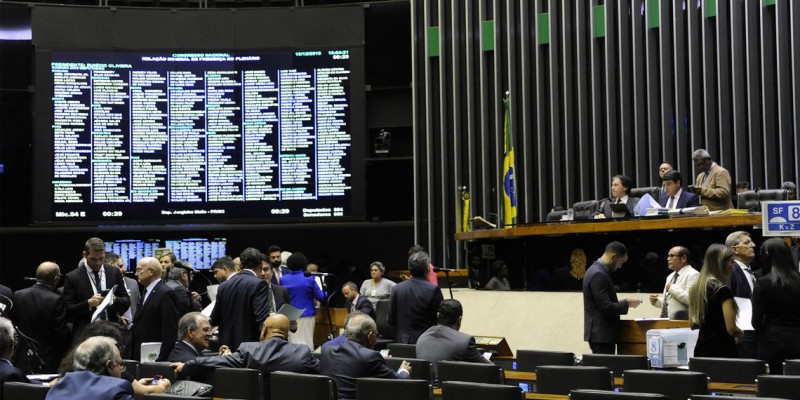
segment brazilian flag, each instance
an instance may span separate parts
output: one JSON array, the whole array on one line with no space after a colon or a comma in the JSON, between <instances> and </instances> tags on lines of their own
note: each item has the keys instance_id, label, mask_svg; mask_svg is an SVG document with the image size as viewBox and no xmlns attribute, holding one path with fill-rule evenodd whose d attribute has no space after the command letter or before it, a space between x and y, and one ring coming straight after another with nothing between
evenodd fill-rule
<instances>
[{"instance_id":1,"label":"brazilian flag","mask_svg":"<svg viewBox=\"0 0 800 400\"><path fill-rule=\"evenodd\" d=\"M511 227L517 225L517 205L516 188L515 167L513 137L510 100L510 96L507 92L504 101L504 148L503 177L503 223L504 227Z\"/></svg>"}]
</instances>

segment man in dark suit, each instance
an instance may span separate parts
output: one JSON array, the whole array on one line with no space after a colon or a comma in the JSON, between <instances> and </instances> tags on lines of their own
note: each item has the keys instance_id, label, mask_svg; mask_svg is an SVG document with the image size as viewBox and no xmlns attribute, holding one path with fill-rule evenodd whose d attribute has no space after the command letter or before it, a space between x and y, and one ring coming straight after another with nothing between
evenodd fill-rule
<instances>
[{"instance_id":1,"label":"man in dark suit","mask_svg":"<svg viewBox=\"0 0 800 400\"><path fill-rule=\"evenodd\" d=\"M201 311L202 308L199 302L200 296L195 292L190 292L189 287L194 270L186 261L180 260L176 260L168 274L168 280L165 284L174 290L178 303L178 314L180 318L187 313L194 311Z\"/></svg>"},{"instance_id":2,"label":"man in dark suit","mask_svg":"<svg viewBox=\"0 0 800 400\"><path fill-rule=\"evenodd\" d=\"M283 266L281 255L282 255L282 251L280 247L276 245L271 245L268 249L267 254L269 263L273 270L271 281L273 285L280 285L280 278L285 274L292 273L284 264Z\"/></svg>"},{"instance_id":3,"label":"man in dark suit","mask_svg":"<svg viewBox=\"0 0 800 400\"><path fill-rule=\"evenodd\" d=\"M5 307L1 308L5 311L10 309L13 296L13 291L9 288L1 284L0 285L0 304Z\"/></svg>"},{"instance_id":4,"label":"man in dark suit","mask_svg":"<svg viewBox=\"0 0 800 400\"><path fill-rule=\"evenodd\" d=\"M24 373L13 365L10 360L15 351L16 341L13 326L10 320L0 316L0 386L6 382L22 382L29 383L29 381Z\"/></svg>"},{"instance_id":5,"label":"man in dark suit","mask_svg":"<svg viewBox=\"0 0 800 400\"><path fill-rule=\"evenodd\" d=\"M610 204L625 204L627 208L627 212L625 216L631 216L635 214L635 207L639 200L639 198L633 197L630 196L630 191L633 186L633 181L628 177L624 175L616 175L612 177L611 192L611 198L604 201L602 209L597 212L594 217L596 219L604 219L613 217L613 211Z\"/></svg>"},{"instance_id":6,"label":"man in dark suit","mask_svg":"<svg viewBox=\"0 0 800 400\"><path fill-rule=\"evenodd\" d=\"M396 333L395 340L400 343L414 344L422 333L437 323L437 312L443 299L441 291L438 287L427 281L426 276L431 262L426 252L416 252L411 255L408 262L411 278L398 284L393 288L390 303L388 322L396 327Z\"/></svg>"},{"instance_id":7,"label":"man in dark suit","mask_svg":"<svg viewBox=\"0 0 800 400\"><path fill-rule=\"evenodd\" d=\"M463 310L461 303L453 299L448 299L441 302L437 316L438 324L430 328L421 335L416 345L416 358L430 361L433 367L434 375L438 377L437 361L460 361L492 364L489 360L485 358L477 348L473 336L460 332Z\"/></svg>"},{"instance_id":8,"label":"man in dark suit","mask_svg":"<svg viewBox=\"0 0 800 400\"><path fill-rule=\"evenodd\" d=\"M107 319L112 322L121 322L119 315L123 314L130 308L130 301L124 281L119 269L115 267L104 265L105 257L105 245L102 239L94 237L86 241L83 253L83 258L80 262L78 267L64 276L64 297L67 308L67 314L73 323L73 330L76 334L86 325L90 323L93 314L104 298L106 293L116 285L113 303L98 318Z\"/></svg>"},{"instance_id":9,"label":"man in dark suit","mask_svg":"<svg viewBox=\"0 0 800 400\"><path fill-rule=\"evenodd\" d=\"M728 235L725 242L726 246L732 249L734 256L734 264L730 279L729 285L735 297L750 299L755 285L756 278L749 264L756 258L755 245L749 233L744 231L737 231ZM737 349L740 357L745 358L758 358L757 343L757 338L754 330L745 330L742 337L737 342Z\"/></svg>"},{"instance_id":10,"label":"man in dark suit","mask_svg":"<svg viewBox=\"0 0 800 400\"><path fill-rule=\"evenodd\" d=\"M247 368L260 370L264 375L264 380L266 388L265 393L269 393L268 389L270 373L274 371L284 371L308 374L317 374L319 370L319 360L313 357L309 348L305 345L289 343L287 340L290 322L286 316L281 314L272 314L265 322L264 327L260 335L261 342L246 342L241 344L235 352L226 351L221 356L198 357L183 363L179 362L172 365L177 374L193 376L206 371L222 367L233 368Z\"/></svg>"},{"instance_id":11,"label":"man in dark suit","mask_svg":"<svg viewBox=\"0 0 800 400\"><path fill-rule=\"evenodd\" d=\"M666 172L662 178L665 194L659 198L659 206L670 209L676 209L699 206L699 198L696 194L683 190L682 185L682 177L679 171L674 170Z\"/></svg>"},{"instance_id":12,"label":"man in dark suit","mask_svg":"<svg viewBox=\"0 0 800 400\"><path fill-rule=\"evenodd\" d=\"M617 270L627 261L628 255L627 249L624 244L614 241L607 245L603 254L587 271L583 281L584 325L584 340L588 342L593 353L602 354L615 354L619 325L620 315L627 314L629 307L636 307L641 303L641 299L630 299L618 300L611 277L611 273Z\"/></svg>"},{"instance_id":13,"label":"man in dark suit","mask_svg":"<svg viewBox=\"0 0 800 400\"><path fill-rule=\"evenodd\" d=\"M123 279L130 298L130 305L129 310L124 315L130 323L136 312L136 308L140 301L140 295L138 283L135 279L124 276L127 271L125 262L118 254L111 252L106 252L106 263L111 266L117 267L123 276Z\"/></svg>"},{"instance_id":14,"label":"man in dark suit","mask_svg":"<svg viewBox=\"0 0 800 400\"><path fill-rule=\"evenodd\" d=\"M186 362L202 355L202 352L208 348L212 330L208 317L199 312L190 312L181 317L178 323L179 340L168 357L168 361L173 362Z\"/></svg>"},{"instance_id":15,"label":"man in dark suit","mask_svg":"<svg viewBox=\"0 0 800 400\"><path fill-rule=\"evenodd\" d=\"M375 312L371 301L366 297L360 296L358 287L353 281L347 281L342 287L342 293L346 301L345 308L350 312L358 310L370 316L371 318L376 319Z\"/></svg>"},{"instance_id":16,"label":"man in dark suit","mask_svg":"<svg viewBox=\"0 0 800 400\"><path fill-rule=\"evenodd\" d=\"M220 343L234 349L238 347L240 343L258 341L261 328L269 313L269 308L267 298L268 291L267 284L259 277L262 263L263 255L256 248L247 248L240 255L242 271L224 282L219 287L215 306L211 314L211 325L219 327Z\"/></svg>"},{"instance_id":17,"label":"man in dark suit","mask_svg":"<svg viewBox=\"0 0 800 400\"><path fill-rule=\"evenodd\" d=\"M357 314L350 319L345 328L345 333L348 340L342 344L325 348L322 352L320 358L321 363L320 374L329 376L336 384L339 400L356 399L356 378L367 377L397 379L409 379L411 367L407 361L403 361L399 370L395 371L389 368L380 353L373 350L378 338L378 331L374 320L365 314Z\"/></svg>"},{"instance_id":18,"label":"man in dark suit","mask_svg":"<svg viewBox=\"0 0 800 400\"><path fill-rule=\"evenodd\" d=\"M38 355L44 365L35 357L28 354L28 347L25 341L21 342L17 353L16 364L24 370L33 373L48 373L55 372L64 353L70 345L71 332L67 322L66 306L63 298L54 290L58 285L61 275L59 266L52 262L44 262L37 267L36 274L36 283L31 287L17 291L14 295L14 301L13 318L21 332L38 342Z\"/></svg>"},{"instance_id":19,"label":"man in dark suit","mask_svg":"<svg viewBox=\"0 0 800 400\"><path fill-rule=\"evenodd\" d=\"M268 287L267 302L270 315L280 310L283 305L290 303L290 298L288 290L285 288L273 283L272 280L274 276L274 271L268 261L264 261L262 264L260 278L264 280ZM296 321L293 321L293 328L292 332L296 331Z\"/></svg>"},{"instance_id":20,"label":"man in dark suit","mask_svg":"<svg viewBox=\"0 0 800 400\"><path fill-rule=\"evenodd\" d=\"M161 342L159 354L155 361L167 361L176 341L178 316L177 305L177 299L174 291L161 280L161 265L157 259L152 257L146 257L139 260L136 270L136 275L139 282L145 289L142 294L142 303L139 307L133 321L132 334L132 356L134 360L140 360L141 350L141 344L148 342Z\"/></svg>"}]
</instances>

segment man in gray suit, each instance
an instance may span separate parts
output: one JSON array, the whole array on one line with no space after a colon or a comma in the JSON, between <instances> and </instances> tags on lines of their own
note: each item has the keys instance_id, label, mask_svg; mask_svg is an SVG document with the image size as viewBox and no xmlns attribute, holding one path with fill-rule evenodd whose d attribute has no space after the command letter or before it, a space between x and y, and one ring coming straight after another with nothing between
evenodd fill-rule
<instances>
[{"instance_id":1,"label":"man in gray suit","mask_svg":"<svg viewBox=\"0 0 800 400\"><path fill-rule=\"evenodd\" d=\"M416 358L427 360L432 363L435 376L438 380L437 362L441 360L450 361L461 361L492 364L478 350L473 336L460 332L463 310L461 303L453 298L441 301L437 316L438 324L430 328L421 335L416 344Z\"/></svg>"}]
</instances>

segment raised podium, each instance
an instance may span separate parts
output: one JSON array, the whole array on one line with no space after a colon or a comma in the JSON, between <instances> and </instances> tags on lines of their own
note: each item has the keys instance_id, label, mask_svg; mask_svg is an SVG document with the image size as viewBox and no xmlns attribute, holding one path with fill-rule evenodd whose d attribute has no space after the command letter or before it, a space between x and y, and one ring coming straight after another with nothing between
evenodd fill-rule
<instances>
[{"instance_id":1,"label":"raised podium","mask_svg":"<svg viewBox=\"0 0 800 400\"><path fill-rule=\"evenodd\" d=\"M647 355L647 331L651 329L659 329L686 328L690 327L690 322L686 320L643 319L639 320L621 320L618 341L617 354L640 355Z\"/></svg>"}]
</instances>

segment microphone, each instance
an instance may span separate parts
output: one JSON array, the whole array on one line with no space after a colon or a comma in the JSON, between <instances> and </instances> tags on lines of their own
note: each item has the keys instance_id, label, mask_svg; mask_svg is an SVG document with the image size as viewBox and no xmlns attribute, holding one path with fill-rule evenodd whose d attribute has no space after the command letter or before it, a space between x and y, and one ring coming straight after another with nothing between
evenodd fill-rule
<instances>
[{"instance_id":1,"label":"microphone","mask_svg":"<svg viewBox=\"0 0 800 400\"><path fill-rule=\"evenodd\" d=\"M331 273L311 272L304 272L304 276L308 277L309 276L319 276L321 277L331 276L335 275Z\"/></svg>"},{"instance_id":2,"label":"microphone","mask_svg":"<svg viewBox=\"0 0 800 400\"><path fill-rule=\"evenodd\" d=\"M30 281L35 282L38 280L34 277L24 277L23 280L26 281Z\"/></svg>"},{"instance_id":3,"label":"microphone","mask_svg":"<svg viewBox=\"0 0 800 400\"><path fill-rule=\"evenodd\" d=\"M456 269L442 268L434 267L433 270L435 272L454 272L458 271Z\"/></svg>"}]
</instances>

